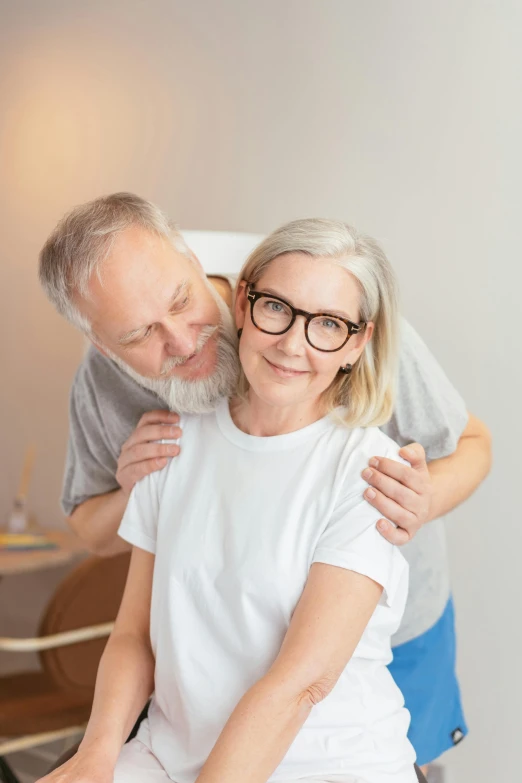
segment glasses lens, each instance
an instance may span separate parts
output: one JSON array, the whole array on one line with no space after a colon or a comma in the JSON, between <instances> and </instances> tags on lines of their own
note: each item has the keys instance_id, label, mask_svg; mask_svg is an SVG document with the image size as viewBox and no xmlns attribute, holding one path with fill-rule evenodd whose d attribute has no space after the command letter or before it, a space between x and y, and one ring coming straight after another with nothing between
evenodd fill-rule
<instances>
[{"instance_id":1,"label":"glasses lens","mask_svg":"<svg viewBox=\"0 0 522 783\"><path fill-rule=\"evenodd\" d=\"M330 316L318 316L310 321L308 329L308 337L311 344L316 348L320 350L330 351L338 349L343 346L349 336L348 326L342 321Z\"/></svg>"},{"instance_id":2,"label":"glasses lens","mask_svg":"<svg viewBox=\"0 0 522 783\"><path fill-rule=\"evenodd\" d=\"M257 327L269 333L277 334L282 332L290 325L292 318L292 312L289 307L280 301L263 296L256 300L253 310L253 320Z\"/></svg>"}]
</instances>

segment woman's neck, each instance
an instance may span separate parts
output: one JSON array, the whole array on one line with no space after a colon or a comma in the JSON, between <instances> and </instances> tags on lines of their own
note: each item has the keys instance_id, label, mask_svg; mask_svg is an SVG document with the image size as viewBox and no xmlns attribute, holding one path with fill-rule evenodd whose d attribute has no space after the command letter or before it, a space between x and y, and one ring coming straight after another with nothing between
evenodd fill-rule
<instances>
[{"instance_id":1,"label":"woman's neck","mask_svg":"<svg viewBox=\"0 0 522 783\"><path fill-rule=\"evenodd\" d=\"M299 430L317 421L327 414L319 400L306 401L298 405L281 407L268 404L262 400L249 390L247 399L233 398L230 402L230 412L233 422L239 429L248 434L260 437L265 437L281 435Z\"/></svg>"}]
</instances>

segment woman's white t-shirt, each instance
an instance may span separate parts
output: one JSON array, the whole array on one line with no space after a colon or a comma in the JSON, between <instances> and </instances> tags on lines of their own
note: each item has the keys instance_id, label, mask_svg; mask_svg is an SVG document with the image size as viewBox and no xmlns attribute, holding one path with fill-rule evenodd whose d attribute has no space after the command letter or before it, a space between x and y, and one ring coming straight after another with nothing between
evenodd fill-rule
<instances>
[{"instance_id":1,"label":"woman's white t-shirt","mask_svg":"<svg viewBox=\"0 0 522 783\"><path fill-rule=\"evenodd\" d=\"M149 711L150 749L176 783L193 783L233 710L246 691L266 673L277 656L314 561L364 573L384 587L383 595L352 657L331 693L313 709L270 781L346 773L376 783L407 783L415 781L414 752L406 736L410 719L401 694L385 666L392 660L390 637L398 627L406 602L408 565L402 555L380 535L374 526L381 515L362 497L366 484L360 475L371 456L379 455L399 459L397 445L376 428L349 430L328 416L298 431L279 436L257 437L245 434L232 421L227 400L215 412L206 415L182 417L183 436L181 454L164 469L148 476L133 489L119 532L129 543L155 554L150 633L155 660L155 692Z\"/></svg>"}]
</instances>

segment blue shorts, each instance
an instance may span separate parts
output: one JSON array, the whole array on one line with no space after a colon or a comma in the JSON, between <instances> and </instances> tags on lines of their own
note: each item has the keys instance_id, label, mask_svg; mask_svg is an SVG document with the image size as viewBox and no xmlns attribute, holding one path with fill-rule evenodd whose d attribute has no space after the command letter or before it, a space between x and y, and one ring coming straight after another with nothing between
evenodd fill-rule
<instances>
[{"instance_id":1,"label":"blue shorts","mask_svg":"<svg viewBox=\"0 0 522 783\"><path fill-rule=\"evenodd\" d=\"M417 754L417 765L422 766L435 760L444 752L462 740L468 732L462 708L459 687L455 671L456 645L453 602L450 598L441 617L432 628L417 638L393 648L393 661L388 667L404 696L405 704L411 715L411 722L408 736Z\"/></svg>"}]
</instances>

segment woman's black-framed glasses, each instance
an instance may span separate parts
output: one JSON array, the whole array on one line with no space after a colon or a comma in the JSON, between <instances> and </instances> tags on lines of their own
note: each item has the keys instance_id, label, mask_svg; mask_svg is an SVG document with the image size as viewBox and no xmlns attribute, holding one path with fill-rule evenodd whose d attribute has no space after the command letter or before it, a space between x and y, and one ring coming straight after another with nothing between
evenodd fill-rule
<instances>
[{"instance_id":1,"label":"woman's black-framed glasses","mask_svg":"<svg viewBox=\"0 0 522 783\"><path fill-rule=\"evenodd\" d=\"M305 336L308 343L317 350L325 352L332 352L340 350L347 342L352 335L360 332L366 326L365 322L356 323L338 316L327 313L311 313L294 307L283 299L268 293L253 290L253 285L249 283L247 287L247 297L250 303L252 323L262 332L275 335L283 334L291 329L298 315L305 318Z\"/></svg>"}]
</instances>

